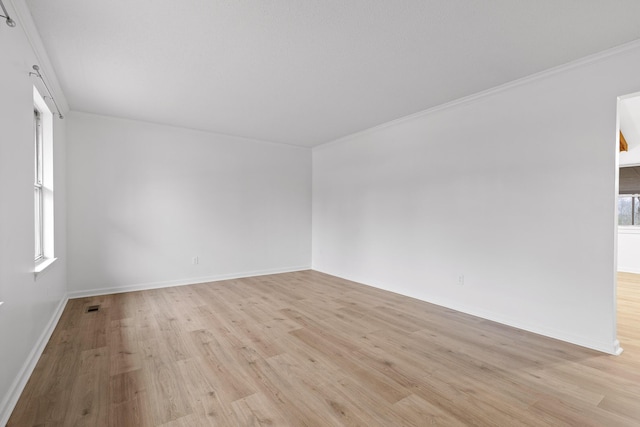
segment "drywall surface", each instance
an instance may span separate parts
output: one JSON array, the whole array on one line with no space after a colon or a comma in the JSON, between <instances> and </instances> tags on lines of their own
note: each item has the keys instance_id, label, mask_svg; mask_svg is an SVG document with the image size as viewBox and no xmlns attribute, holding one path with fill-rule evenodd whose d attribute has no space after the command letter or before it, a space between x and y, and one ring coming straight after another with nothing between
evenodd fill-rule
<instances>
[{"instance_id":1,"label":"drywall surface","mask_svg":"<svg viewBox=\"0 0 640 427\"><path fill-rule=\"evenodd\" d=\"M0 301L4 302L0 307L0 425L4 425L39 354L38 349L47 342L47 332L55 322L56 315L66 300L66 219L65 196L65 120L54 119L53 183L54 187L55 253L57 260L35 279L34 274L34 193L33 86L36 81L28 75L32 66L38 62L20 23L14 28L8 28L2 19L0 31L0 167L0 267ZM13 17L17 20L15 12L10 8Z\"/></svg>"},{"instance_id":2,"label":"drywall surface","mask_svg":"<svg viewBox=\"0 0 640 427\"><path fill-rule=\"evenodd\" d=\"M166 126L74 112L69 115L68 138L69 295L87 294L212 280L220 278L309 268L311 257L311 149L256 141Z\"/></svg>"},{"instance_id":3,"label":"drywall surface","mask_svg":"<svg viewBox=\"0 0 640 427\"><path fill-rule=\"evenodd\" d=\"M315 148L313 154L313 268L318 270L603 351L617 352L614 295L615 250L616 97L639 90L640 49L636 45L578 64L536 76L471 99Z\"/></svg>"},{"instance_id":4,"label":"drywall surface","mask_svg":"<svg viewBox=\"0 0 640 427\"><path fill-rule=\"evenodd\" d=\"M640 274L640 227L620 227L618 233L618 271Z\"/></svg>"},{"instance_id":5,"label":"drywall surface","mask_svg":"<svg viewBox=\"0 0 640 427\"><path fill-rule=\"evenodd\" d=\"M640 165L640 145L633 145L635 146L630 146L628 152L620 152L620 165Z\"/></svg>"}]
</instances>

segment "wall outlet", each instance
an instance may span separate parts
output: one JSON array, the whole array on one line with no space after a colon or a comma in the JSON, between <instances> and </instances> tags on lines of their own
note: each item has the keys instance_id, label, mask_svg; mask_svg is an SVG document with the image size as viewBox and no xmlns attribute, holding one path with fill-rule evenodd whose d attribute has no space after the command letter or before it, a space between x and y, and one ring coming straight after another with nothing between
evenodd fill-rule
<instances>
[{"instance_id":1,"label":"wall outlet","mask_svg":"<svg viewBox=\"0 0 640 427\"><path fill-rule=\"evenodd\" d=\"M192 258L192 263L193 265L197 265L199 262L199 258L200 257L196 256Z\"/></svg>"},{"instance_id":2,"label":"wall outlet","mask_svg":"<svg viewBox=\"0 0 640 427\"><path fill-rule=\"evenodd\" d=\"M458 284L459 286L463 286L464 284L464 279L465 281L464 275L459 275L458 278Z\"/></svg>"}]
</instances>

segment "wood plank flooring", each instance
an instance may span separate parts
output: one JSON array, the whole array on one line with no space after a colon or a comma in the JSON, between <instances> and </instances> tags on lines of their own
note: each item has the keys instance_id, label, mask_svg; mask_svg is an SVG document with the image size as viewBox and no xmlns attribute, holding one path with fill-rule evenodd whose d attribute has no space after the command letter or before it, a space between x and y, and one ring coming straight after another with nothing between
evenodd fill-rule
<instances>
[{"instance_id":1,"label":"wood plank flooring","mask_svg":"<svg viewBox=\"0 0 640 427\"><path fill-rule=\"evenodd\" d=\"M626 351L617 358L313 271L306 271L212 283L70 300L9 421L9 426L341 426L465 426L469 425L494 426L640 426L640 275L619 274L619 336ZM101 305L99 312L85 313L87 306Z\"/></svg>"}]
</instances>

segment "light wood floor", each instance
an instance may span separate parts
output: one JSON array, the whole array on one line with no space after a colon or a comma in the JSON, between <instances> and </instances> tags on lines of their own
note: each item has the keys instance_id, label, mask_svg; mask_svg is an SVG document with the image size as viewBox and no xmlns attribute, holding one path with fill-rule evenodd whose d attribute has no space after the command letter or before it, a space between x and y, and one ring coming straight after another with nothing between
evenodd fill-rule
<instances>
[{"instance_id":1,"label":"light wood floor","mask_svg":"<svg viewBox=\"0 0 640 427\"><path fill-rule=\"evenodd\" d=\"M625 351L620 357L610 356L316 272L307 271L246 279L80 299L70 301L9 422L9 426L282 426L314 426L537 425L609 426L640 425L640 276L621 274L619 281L619 336ZM88 305L101 304L100 312L84 313Z\"/></svg>"}]
</instances>

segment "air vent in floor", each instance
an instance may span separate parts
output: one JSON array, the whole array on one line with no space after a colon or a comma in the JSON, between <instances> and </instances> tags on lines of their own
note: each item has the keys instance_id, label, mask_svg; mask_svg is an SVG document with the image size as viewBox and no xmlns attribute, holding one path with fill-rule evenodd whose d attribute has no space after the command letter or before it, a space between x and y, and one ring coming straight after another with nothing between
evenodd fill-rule
<instances>
[{"instance_id":1,"label":"air vent in floor","mask_svg":"<svg viewBox=\"0 0 640 427\"><path fill-rule=\"evenodd\" d=\"M100 305L92 305L88 307L86 311L88 313L92 312L96 312L99 311L100 307Z\"/></svg>"}]
</instances>

